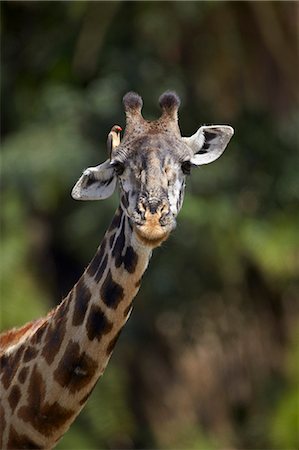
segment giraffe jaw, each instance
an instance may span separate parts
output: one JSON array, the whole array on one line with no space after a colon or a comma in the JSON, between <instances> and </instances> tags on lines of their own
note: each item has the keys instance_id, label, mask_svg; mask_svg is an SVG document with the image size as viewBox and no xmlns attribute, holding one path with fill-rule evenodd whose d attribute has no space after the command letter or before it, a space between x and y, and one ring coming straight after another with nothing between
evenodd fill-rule
<instances>
[{"instance_id":1,"label":"giraffe jaw","mask_svg":"<svg viewBox=\"0 0 299 450\"><path fill-rule=\"evenodd\" d=\"M161 224L155 221L151 221L147 220L144 224L140 224L134 223L134 229L139 240L145 245L152 247L156 247L158 246L169 237L170 232L174 229L176 224L174 220L172 223L165 226L161 226Z\"/></svg>"},{"instance_id":2,"label":"giraffe jaw","mask_svg":"<svg viewBox=\"0 0 299 450\"><path fill-rule=\"evenodd\" d=\"M170 233L171 232L167 232L163 234L158 235L158 234L155 235L146 233L138 228L136 227L135 226L136 235L138 239L142 244L153 248L158 246L162 244L168 237Z\"/></svg>"}]
</instances>

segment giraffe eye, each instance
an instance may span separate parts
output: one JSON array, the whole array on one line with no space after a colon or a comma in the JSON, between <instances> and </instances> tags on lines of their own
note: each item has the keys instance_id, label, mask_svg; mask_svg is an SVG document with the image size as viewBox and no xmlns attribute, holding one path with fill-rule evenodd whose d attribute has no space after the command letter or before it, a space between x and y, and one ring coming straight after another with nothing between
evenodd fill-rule
<instances>
[{"instance_id":1,"label":"giraffe eye","mask_svg":"<svg viewBox=\"0 0 299 450\"><path fill-rule=\"evenodd\" d=\"M116 174L116 175L121 176L124 171L125 167L123 163L118 161L113 161L112 163L111 161L111 166L113 167Z\"/></svg>"},{"instance_id":2,"label":"giraffe eye","mask_svg":"<svg viewBox=\"0 0 299 450\"><path fill-rule=\"evenodd\" d=\"M191 171L191 167L192 165L190 161L184 161L181 166L182 170L185 175L190 175Z\"/></svg>"}]
</instances>

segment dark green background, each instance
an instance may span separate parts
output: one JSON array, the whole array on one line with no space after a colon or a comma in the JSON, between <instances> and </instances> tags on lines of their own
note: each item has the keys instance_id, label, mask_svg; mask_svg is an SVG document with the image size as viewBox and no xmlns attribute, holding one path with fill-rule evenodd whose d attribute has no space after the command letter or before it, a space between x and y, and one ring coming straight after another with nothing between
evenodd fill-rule
<instances>
[{"instance_id":1,"label":"dark green background","mask_svg":"<svg viewBox=\"0 0 299 450\"><path fill-rule=\"evenodd\" d=\"M298 314L299 262L298 203L299 192L298 161L298 50L296 43L298 2L16 2L2 2L2 215L3 219L1 256L2 270L1 320L3 329L20 324L44 314L68 292L92 257L110 221L117 203L117 196L104 202L79 203L71 200L70 191L83 169L106 159L105 140L111 126L116 123L125 126L121 99L126 91L135 90L143 96L145 118L159 117L158 98L165 89L175 89L181 97L180 124L183 135L191 135L202 124L229 124L235 128L235 136L221 160L192 172L177 229L169 240L155 252L136 301L133 313L120 339L106 372L84 410L59 445L60 449L138 448L165 449L298 449Z\"/></svg>"}]
</instances>

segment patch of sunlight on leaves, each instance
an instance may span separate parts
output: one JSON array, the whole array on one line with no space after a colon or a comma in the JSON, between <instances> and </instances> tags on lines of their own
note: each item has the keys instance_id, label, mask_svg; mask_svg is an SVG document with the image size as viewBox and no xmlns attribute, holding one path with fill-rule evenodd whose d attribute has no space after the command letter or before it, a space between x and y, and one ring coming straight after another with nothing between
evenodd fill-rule
<instances>
[{"instance_id":1,"label":"patch of sunlight on leaves","mask_svg":"<svg viewBox=\"0 0 299 450\"><path fill-rule=\"evenodd\" d=\"M217 226L221 231L221 228L228 228L236 218L235 213L233 208L233 204L226 196L214 198L201 198L188 194L185 199L184 206L181 212L180 219L189 221L197 226L209 224L212 227Z\"/></svg>"},{"instance_id":2,"label":"patch of sunlight on leaves","mask_svg":"<svg viewBox=\"0 0 299 450\"><path fill-rule=\"evenodd\" d=\"M16 267L14 271L8 276L3 277L1 284L1 329L5 329L20 326L27 322L38 318L46 313L49 309L49 305L42 290L38 288L34 279L26 269L27 268Z\"/></svg>"},{"instance_id":3,"label":"patch of sunlight on leaves","mask_svg":"<svg viewBox=\"0 0 299 450\"><path fill-rule=\"evenodd\" d=\"M68 15L68 17L72 19L75 22L82 19L82 16L88 8L89 7L88 3L84 2L80 2L74 1L76 2L70 2L68 3L68 7L66 11Z\"/></svg>"},{"instance_id":4,"label":"patch of sunlight on leaves","mask_svg":"<svg viewBox=\"0 0 299 450\"><path fill-rule=\"evenodd\" d=\"M120 98L125 88L124 81L117 73L113 74L109 73L106 77L102 77L97 79L90 84L87 91L87 101L91 106L94 110L101 114L101 118L109 118L115 114L115 112L119 110Z\"/></svg>"},{"instance_id":5,"label":"patch of sunlight on leaves","mask_svg":"<svg viewBox=\"0 0 299 450\"><path fill-rule=\"evenodd\" d=\"M48 125L60 123L69 124L74 123L79 120L82 114L82 110L84 109L84 100L82 97L81 93L67 85L63 84L50 84L42 91L39 100L37 114L37 120L41 123L47 123Z\"/></svg>"},{"instance_id":6,"label":"patch of sunlight on leaves","mask_svg":"<svg viewBox=\"0 0 299 450\"><path fill-rule=\"evenodd\" d=\"M69 214L65 219L61 232L64 240L70 250L79 256L83 257L85 261L93 254L100 243L113 217L118 204L119 204L118 195L114 194L109 200L108 202L103 201L95 202L77 202ZM88 240L86 240L86 236L88 236Z\"/></svg>"},{"instance_id":7,"label":"patch of sunlight on leaves","mask_svg":"<svg viewBox=\"0 0 299 450\"><path fill-rule=\"evenodd\" d=\"M278 217L272 219L272 221L265 221L256 219L252 220L248 219L244 221L240 230L240 238L245 248L251 256L253 256L264 269L271 274L284 277L297 275L299 268L299 242L298 227L295 220L286 219Z\"/></svg>"},{"instance_id":8,"label":"patch of sunlight on leaves","mask_svg":"<svg viewBox=\"0 0 299 450\"><path fill-rule=\"evenodd\" d=\"M172 430L171 436L168 436L168 442L166 443L164 442L163 448L171 450L175 448L176 449L201 450L215 450L220 448L219 444L213 436L209 436L205 433L197 426L187 426L183 428L181 422L177 427L173 427Z\"/></svg>"},{"instance_id":9,"label":"patch of sunlight on leaves","mask_svg":"<svg viewBox=\"0 0 299 450\"><path fill-rule=\"evenodd\" d=\"M2 214L3 212L4 229L1 252L1 328L6 329L15 326L19 326L44 314L48 309L49 304L44 294L37 284L31 272L27 259L29 250L28 245L28 238L25 225L26 215L20 199L11 195L7 194L3 203Z\"/></svg>"},{"instance_id":10,"label":"patch of sunlight on leaves","mask_svg":"<svg viewBox=\"0 0 299 450\"><path fill-rule=\"evenodd\" d=\"M88 417L91 425L94 429L94 433L97 438L99 444L102 442L112 441L118 437L127 436L133 433L135 428L134 419L126 399L127 385L126 373L119 364L116 364L111 361L104 375L93 392L85 408L85 413Z\"/></svg>"},{"instance_id":11,"label":"patch of sunlight on leaves","mask_svg":"<svg viewBox=\"0 0 299 450\"><path fill-rule=\"evenodd\" d=\"M13 192L6 192L2 194L2 216L3 226L2 230L1 253L0 263L1 265L1 272L2 276L6 275L7 271L12 272L16 261L24 259L26 254L26 247L23 227L26 219L26 214L24 204L15 196Z\"/></svg>"},{"instance_id":12,"label":"patch of sunlight on leaves","mask_svg":"<svg viewBox=\"0 0 299 450\"><path fill-rule=\"evenodd\" d=\"M200 166L193 169L191 177L187 179L187 196L191 194L197 197L208 194L211 195L220 196L222 191L227 197L228 193L228 189L235 185L238 172L238 162L235 157L236 145L233 140L229 145L229 151L221 158L221 162L204 166Z\"/></svg>"},{"instance_id":13,"label":"patch of sunlight on leaves","mask_svg":"<svg viewBox=\"0 0 299 450\"><path fill-rule=\"evenodd\" d=\"M87 165L88 154L92 153L91 149L75 130L71 127L64 123L51 126L43 125L35 125L17 133L5 141L3 145L2 172L4 186L13 187L18 190L19 195L27 196L42 211L46 206L47 210L57 208L61 194L67 187L70 191L76 180L76 173L79 178L83 168Z\"/></svg>"},{"instance_id":14,"label":"patch of sunlight on leaves","mask_svg":"<svg viewBox=\"0 0 299 450\"><path fill-rule=\"evenodd\" d=\"M88 431L89 430L84 430L78 426L77 421L75 421L71 426L70 430L67 432L55 447L58 450L98 450L99 447L93 441L92 437Z\"/></svg>"},{"instance_id":15,"label":"patch of sunlight on leaves","mask_svg":"<svg viewBox=\"0 0 299 450\"><path fill-rule=\"evenodd\" d=\"M288 379L288 385L276 407L272 416L272 421L270 425L270 437L274 449L294 449L299 448L299 430L298 426L299 422L299 353L299 334L296 330L294 342L289 355L287 363Z\"/></svg>"}]
</instances>

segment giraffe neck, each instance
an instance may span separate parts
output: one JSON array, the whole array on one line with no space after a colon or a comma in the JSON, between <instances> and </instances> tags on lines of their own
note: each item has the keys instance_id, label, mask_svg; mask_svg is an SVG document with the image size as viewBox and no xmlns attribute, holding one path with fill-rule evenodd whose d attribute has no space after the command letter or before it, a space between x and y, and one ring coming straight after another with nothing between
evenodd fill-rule
<instances>
[{"instance_id":1,"label":"giraffe neck","mask_svg":"<svg viewBox=\"0 0 299 450\"><path fill-rule=\"evenodd\" d=\"M4 428L2 448L51 448L63 435L83 407L97 381L104 371L122 328L129 316L132 308L132 302L139 289L141 278L148 264L151 254L151 249L142 245L138 240L125 213L119 208L97 252L82 276L63 302L45 318L36 330L35 326L31 334L26 334L23 340L9 348L2 356L1 397L3 401L2 411Z\"/></svg>"}]
</instances>

